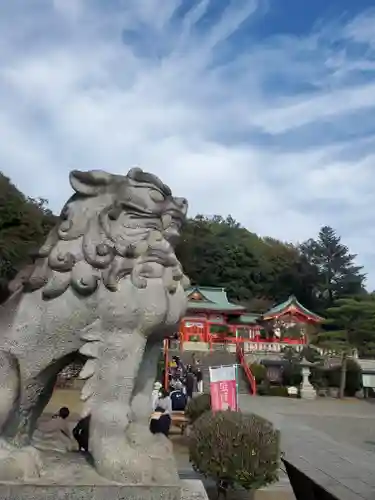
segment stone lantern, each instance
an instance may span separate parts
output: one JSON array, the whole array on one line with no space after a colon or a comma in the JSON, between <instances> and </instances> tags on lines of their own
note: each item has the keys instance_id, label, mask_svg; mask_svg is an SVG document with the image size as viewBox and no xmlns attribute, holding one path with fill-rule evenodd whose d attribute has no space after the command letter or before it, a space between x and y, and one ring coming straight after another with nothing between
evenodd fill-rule
<instances>
[{"instance_id":1,"label":"stone lantern","mask_svg":"<svg viewBox=\"0 0 375 500\"><path fill-rule=\"evenodd\" d=\"M301 390L301 399L316 399L316 392L314 388L309 381L309 376L311 372L311 367L316 364L311 362L304 357L300 363L302 370L302 374L303 378Z\"/></svg>"}]
</instances>

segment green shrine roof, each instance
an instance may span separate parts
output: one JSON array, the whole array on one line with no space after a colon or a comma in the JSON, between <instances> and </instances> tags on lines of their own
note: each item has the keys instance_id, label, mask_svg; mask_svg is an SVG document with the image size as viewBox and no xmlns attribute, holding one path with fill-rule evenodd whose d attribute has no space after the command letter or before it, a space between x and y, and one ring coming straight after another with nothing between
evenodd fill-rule
<instances>
[{"instance_id":1,"label":"green shrine roof","mask_svg":"<svg viewBox=\"0 0 375 500\"><path fill-rule=\"evenodd\" d=\"M263 314L247 313L245 307L231 303L228 299L225 288L205 286L194 286L187 289L186 292L188 299L188 310L212 311L241 314L232 320L237 324L250 325L256 325L259 319L270 319L273 317L281 315L290 308L294 308L304 315L317 321L322 321L323 318L304 307L293 294L285 301L275 306Z\"/></svg>"},{"instance_id":2,"label":"green shrine roof","mask_svg":"<svg viewBox=\"0 0 375 500\"><path fill-rule=\"evenodd\" d=\"M244 311L245 307L231 303L228 299L225 289L216 287L204 287L206 286L199 287L197 286L188 288L186 291L188 298L188 309L201 310L208 310L230 312L230 311L237 312Z\"/></svg>"},{"instance_id":3,"label":"green shrine roof","mask_svg":"<svg viewBox=\"0 0 375 500\"><path fill-rule=\"evenodd\" d=\"M303 314L310 317L322 322L323 318L304 307L297 299L293 294L287 300L275 306L265 313L263 314L263 318L266 319L270 317L277 316L281 314L289 308L294 307L298 310Z\"/></svg>"}]
</instances>

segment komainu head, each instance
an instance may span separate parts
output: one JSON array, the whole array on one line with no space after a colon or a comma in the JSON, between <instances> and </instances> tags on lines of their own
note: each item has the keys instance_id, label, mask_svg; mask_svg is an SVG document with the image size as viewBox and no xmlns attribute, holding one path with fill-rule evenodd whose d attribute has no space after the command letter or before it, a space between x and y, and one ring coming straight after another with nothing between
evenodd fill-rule
<instances>
[{"instance_id":1,"label":"komainu head","mask_svg":"<svg viewBox=\"0 0 375 500\"><path fill-rule=\"evenodd\" d=\"M91 295L102 282L111 292L116 290L120 279L129 276L137 287L147 287L147 279L161 277L166 269L175 282L182 280L185 287L187 282L174 252L174 247L179 236L181 227L186 217L188 205L185 199L172 196L170 188L154 175L143 171L139 168L132 168L126 176L112 174L98 170L83 172L74 170L70 174L70 183L75 192L67 202L62 210L59 222L49 235L45 243L39 251L35 270L25 285L25 291L32 291L42 288L43 299L52 299L62 294L70 286L80 295Z\"/></svg>"}]
</instances>

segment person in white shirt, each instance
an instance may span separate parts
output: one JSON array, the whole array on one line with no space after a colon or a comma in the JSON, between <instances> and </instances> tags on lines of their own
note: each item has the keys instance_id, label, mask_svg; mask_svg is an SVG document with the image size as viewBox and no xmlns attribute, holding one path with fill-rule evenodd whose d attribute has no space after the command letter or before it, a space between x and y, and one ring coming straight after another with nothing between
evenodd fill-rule
<instances>
[{"instance_id":1,"label":"person in white shirt","mask_svg":"<svg viewBox=\"0 0 375 500\"><path fill-rule=\"evenodd\" d=\"M155 408L159 407L165 410L164 414L166 414L170 415L172 411L172 404L171 399L168 392L163 388L161 388L159 393L159 397L156 401L155 404Z\"/></svg>"},{"instance_id":2,"label":"person in white shirt","mask_svg":"<svg viewBox=\"0 0 375 500\"><path fill-rule=\"evenodd\" d=\"M156 407L156 403L160 396L160 391L162 387L162 384L159 382L155 382L153 391L152 392L152 411L154 411Z\"/></svg>"}]
</instances>

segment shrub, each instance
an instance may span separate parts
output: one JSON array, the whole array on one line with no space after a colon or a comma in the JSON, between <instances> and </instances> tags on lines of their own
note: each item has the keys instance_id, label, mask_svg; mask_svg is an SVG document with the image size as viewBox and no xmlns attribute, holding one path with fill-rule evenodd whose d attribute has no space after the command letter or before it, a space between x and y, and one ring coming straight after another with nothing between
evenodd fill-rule
<instances>
[{"instance_id":1,"label":"shrub","mask_svg":"<svg viewBox=\"0 0 375 500\"><path fill-rule=\"evenodd\" d=\"M210 412L203 415L194 423L189 444L189 456L194 469L215 480L219 484L224 484L231 487L238 485L246 489L256 489L277 481L279 464L279 434L268 421L256 415L249 415L238 412L225 411L227 412Z\"/></svg>"},{"instance_id":2,"label":"shrub","mask_svg":"<svg viewBox=\"0 0 375 500\"><path fill-rule=\"evenodd\" d=\"M267 377L267 368L263 365L259 363L253 363L249 365L249 368L253 375L255 379L257 384L261 384Z\"/></svg>"},{"instance_id":3,"label":"shrub","mask_svg":"<svg viewBox=\"0 0 375 500\"><path fill-rule=\"evenodd\" d=\"M283 397L287 397L289 396L287 387L283 386L272 386L269 388L268 395L270 396Z\"/></svg>"},{"instance_id":4,"label":"shrub","mask_svg":"<svg viewBox=\"0 0 375 500\"><path fill-rule=\"evenodd\" d=\"M269 394L270 386L269 380L265 379L258 385L257 386L257 394L260 396L264 396Z\"/></svg>"},{"instance_id":5,"label":"shrub","mask_svg":"<svg viewBox=\"0 0 375 500\"><path fill-rule=\"evenodd\" d=\"M287 387L283 386L278 386L262 383L257 389L257 394L260 396L268 396L285 397L289 397L288 391Z\"/></svg>"},{"instance_id":6,"label":"shrub","mask_svg":"<svg viewBox=\"0 0 375 500\"><path fill-rule=\"evenodd\" d=\"M201 394L189 400L189 401L185 410L185 414L192 424L204 413L211 410L211 399L210 394Z\"/></svg>"},{"instance_id":7,"label":"shrub","mask_svg":"<svg viewBox=\"0 0 375 500\"><path fill-rule=\"evenodd\" d=\"M349 358L347 361L346 383L345 390L345 395L350 396L354 396L357 391L361 389L362 381L362 372L360 367L357 362ZM326 375L329 387L333 387L340 388L341 372L341 366L339 365L331 368L326 371Z\"/></svg>"},{"instance_id":8,"label":"shrub","mask_svg":"<svg viewBox=\"0 0 375 500\"><path fill-rule=\"evenodd\" d=\"M350 359L347 362L346 386L346 396L354 396L356 392L362 389L362 370L358 363L354 360Z\"/></svg>"},{"instance_id":9,"label":"shrub","mask_svg":"<svg viewBox=\"0 0 375 500\"><path fill-rule=\"evenodd\" d=\"M317 366L311 368L311 373L308 379L315 389L320 389L329 387L340 388L341 372L341 366L338 365L330 368L326 368ZM350 396L354 396L357 391L361 389L362 383L362 375L361 368L355 360L347 359L347 366L345 395Z\"/></svg>"},{"instance_id":10,"label":"shrub","mask_svg":"<svg viewBox=\"0 0 375 500\"><path fill-rule=\"evenodd\" d=\"M327 369L326 369L322 366L315 366L310 368L309 382L316 390L319 389L327 388L328 386Z\"/></svg>"},{"instance_id":11,"label":"shrub","mask_svg":"<svg viewBox=\"0 0 375 500\"><path fill-rule=\"evenodd\" d=\"M289 363L284 365L282 375L282 384L285 386L294 386L298 387L302 384L303 378L302 371L300 365L293 363Z\"/></svg>"}]
</instances>

